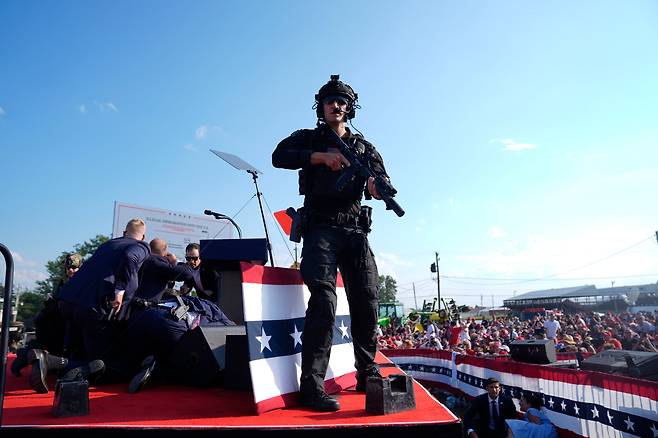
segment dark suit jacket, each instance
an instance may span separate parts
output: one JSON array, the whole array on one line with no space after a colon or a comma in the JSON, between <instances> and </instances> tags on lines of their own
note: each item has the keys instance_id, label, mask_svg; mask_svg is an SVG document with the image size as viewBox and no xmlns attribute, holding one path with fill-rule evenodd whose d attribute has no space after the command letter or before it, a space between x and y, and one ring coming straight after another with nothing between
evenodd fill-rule
<instances>
[{"instance_id":1,"label":"dark suit jacket","mask_svg":"<svg viewBox=\"0 0 658 438\"><path fill-rule=\"evenodd\" d=\"M497 398L499 417L495 432L490 431L489 427L490 413L489 404L490 400L487 392L476 397L465 414L463 419L465 430L474 429L480 438L487 438L506 437L506 432L505 419L513 419L517 418L516 408L511 398L507 396L500 394Z\"/></svg>"},{"instance_id":2,"label":"dark suit jacket","mask_svg":"<svg viewBox=\"0 0 658 438\"><path fill-rule=\"evenodd\" d=\"M147 300L153 300L160 301L169 281L183 281L190 288L195 287L195 281L189 269L181 265L172 266L165 256L151 255L145 260L140 271L140 284L134 296Z\"/></svg>"},{"instance_id":3,"label":"dark suit jacket","mask_svg":"<svg viewBox=\"0 0 658 438\"><path fill-rule=\"evenodd\" d=\"M114 290L125 290L124 301L129 301L138 287L138 271L142 263L150 253L149 245L142 241L126 237L111 239L97 248L93 256L82 265L80 269L62 288L59 293L59 299L80 308L92 309L101 314L109 313L109 302L114 299Z\"/></svg>"},{"instance_id":4,"label":"dark suit jacket","mask_svg":"<svg viewBox=\"0 0 658 438\"><path fill-rule=\"evenodd\" d=\"M179 262L177 266L179 266L187 270L194 279L194 287L197 293L199 293L204 297L204 288L201 279L201 268L193 269L191 266L184 262Z\"/></svg>"}]
</instances>

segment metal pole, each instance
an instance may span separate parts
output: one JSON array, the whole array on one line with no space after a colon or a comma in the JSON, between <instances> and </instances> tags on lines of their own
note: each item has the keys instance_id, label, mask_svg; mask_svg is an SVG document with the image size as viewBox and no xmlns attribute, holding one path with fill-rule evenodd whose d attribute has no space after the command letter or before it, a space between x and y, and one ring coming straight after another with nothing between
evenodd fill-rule
<instances>
[{"instance_id":1,"label":"metal pole","mask_svg":"<svg viewBox=\"0 0 658 438\"><path fill-rule=\"evenodd\" d=\"M440 258L439 257L439 253L435 252L436 261L437 281L437 292L439 311L440 309L441 298L440 287L440 279L439 262Z\"/></svg>"},{"instance_id":2,"label":"metal pole","mask_svg":"<svg viewBox=\"0 0 658 438\"><path fill-rule=\"evenodd\" d=\"M0 354L1 358L0 377L0 428L2 425L2 417L5 388L5 382L7 362L9 327L9 319L11 316L11 299L14 265L12 255L8 248L0 243L0 252L4 256L6 268L3 300L2 330L0 340Z\"/></svg>"},{"instance_id":3,"label":"metal pole","mask_svg":"<svg viewBox=\"0 0 658 438\"><path fill-rule=\"evenodd\" d=\"M415 283L412 282L412 285L414 297L415 308L418 309L417 300L416 296Z\"/></svg>"},{"instance_id":4,"label":"metal pole","mask_svg":"<svg viewBox=\"0 0 658 438\"><path fill-rule=\"evenodd\" d=\"M270 260L271 267L274 267L274 263L270 241L267 227L264 215L261 199L261 194L258 187L257 180L257 176L256 172L248 171L252 176L254 183L256 187L256 192L258 200L266 237L266 243Z\"/></svg>"}]
</instances>

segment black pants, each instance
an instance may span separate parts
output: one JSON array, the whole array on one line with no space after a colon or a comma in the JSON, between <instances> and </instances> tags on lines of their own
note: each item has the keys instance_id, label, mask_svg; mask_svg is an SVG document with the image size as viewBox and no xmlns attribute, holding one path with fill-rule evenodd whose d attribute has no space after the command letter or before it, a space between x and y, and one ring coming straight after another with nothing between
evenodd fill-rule
<instances>
[{"instance_id":1,"label":"black pants","mask_svg":"<svg viewBox=\"0 0 658 438\"><path fill-rule=\"evenodd\" d=\"M336 288L337 267L339 268L345 285L351 319L351 329L357 373L370 374L375 368L378 286L378 273L374 258L365 234L360 229L339 227L321 224L310 225L304 237L304 244L302 253L301 274L311 294L306 314L302 348L302 373L300 383L300 391L305 394L324 390L324 379L328 366L333 337L337 301Z\"/></svg>"}]
</instances>

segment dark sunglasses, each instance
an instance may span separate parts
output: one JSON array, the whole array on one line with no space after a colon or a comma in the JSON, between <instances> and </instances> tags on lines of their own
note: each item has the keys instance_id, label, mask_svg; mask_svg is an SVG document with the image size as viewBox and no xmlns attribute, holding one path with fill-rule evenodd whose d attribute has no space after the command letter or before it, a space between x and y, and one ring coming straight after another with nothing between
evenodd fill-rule
<instances>
[{"instance_id":1,"label":"dark sunglasses","mask_svg":"<svg viewBox=\"0 0 658 438\"><path fill-rule=\"evenodd\" d=\"M336 103L339 105L346 105L349 103L347 99L341 96L326 96L322 101L323 104L331 104Z\"/></svg>"},{"instance_id":2,"label":"dark sunglasses","mask_svg":"<svg viewBox=\"0 0 658 438\"><path fill-rule=\"evenodd\" d=\"M200 258L197 256L187 256L184 258L188 261L196 261Z\"/></svg>"}]
</instances>

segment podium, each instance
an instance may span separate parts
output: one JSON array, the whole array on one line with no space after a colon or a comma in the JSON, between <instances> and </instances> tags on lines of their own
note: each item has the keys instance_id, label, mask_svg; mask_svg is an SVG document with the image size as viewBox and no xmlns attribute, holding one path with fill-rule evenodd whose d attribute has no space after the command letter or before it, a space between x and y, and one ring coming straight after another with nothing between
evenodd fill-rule
<instances>
[{"instance_id":1,"label":"podium","mask_svg":"<svg viewBox=\"0 0 658 438\"><path fill-rule=\"evenodd\" d=\"M222 311L233 321L239 325L244 325L244 314L242 294L242 276L240 268L240 262L247 262L257 265L265 265L268 260L267 240L263 238L251 238L247 239L209 239L200 241L201 273L201 280L204 290L209 292L209 299L217 303Z\"/></svg>"}]
</instances>

